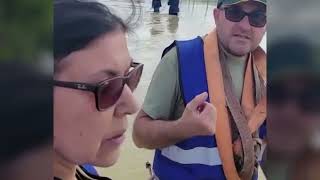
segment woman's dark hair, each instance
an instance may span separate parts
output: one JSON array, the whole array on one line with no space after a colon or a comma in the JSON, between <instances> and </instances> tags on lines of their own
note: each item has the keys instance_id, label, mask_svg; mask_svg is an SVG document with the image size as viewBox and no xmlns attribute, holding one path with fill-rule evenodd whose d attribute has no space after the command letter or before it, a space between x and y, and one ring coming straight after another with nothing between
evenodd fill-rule
<instances>
[{"instance_id":1,"label":"woman's dark hair","mask_svg":"<svg viewBox=\"0 0 320 180\"><path fill-rule=\"evenodd\" d=\"M125 32L129 29L121 18L111 13L109 9L104 5L98 2L92 1L68 0L55 0L54 3L54 54L55 68L62 58L63 58L70 54L71 52L79 50L86 47L89 43L98 38L106 33L119 29Z\"/></svg>"}]
</instances>

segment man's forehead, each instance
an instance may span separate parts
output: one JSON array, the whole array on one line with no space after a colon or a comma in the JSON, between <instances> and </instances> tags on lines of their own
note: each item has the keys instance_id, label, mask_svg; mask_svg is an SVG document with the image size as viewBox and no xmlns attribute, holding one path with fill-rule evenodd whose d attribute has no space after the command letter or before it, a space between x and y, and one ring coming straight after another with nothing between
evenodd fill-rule
<instances>
[{"instance_id":1,"label":"man's forehead","mask_svg":"<svg viewBox=\"0 0 320 180\"><path fill-rule=\"evenodd\" d=\"M266 11L266 5L263 4L259 2L251 1L245 1L247 2L243 2L231 5L226 5L223 7L238 7L242 9L245 9L249 11L253 11L257 10L262 11Z\"/></svg>"},{"instance_id":2,"label":"man's forehead","mask_svg":"<svg viewBox=\"0 0 320 180\"><path fill-rule=\"evenodd\" d=\"M222 4L229 5L236 4L242 2L248 2L252 1L259 2L265 4L267 3L266 0L218 0L218 5L219 3Z\"/></svg>"},{"instance_id":3,"label":"man's forehead","mask_svg":"<svg viewBox=\"0 0 320 180\"><path fill-rule=\"evenodd\" d=\"M219 0L218 3L218 7L222 6L226 7L235 6L233 5L240 6L256 6L261 8L265 8L266 6L266 0Z\"/></svg>"}]
</instances>

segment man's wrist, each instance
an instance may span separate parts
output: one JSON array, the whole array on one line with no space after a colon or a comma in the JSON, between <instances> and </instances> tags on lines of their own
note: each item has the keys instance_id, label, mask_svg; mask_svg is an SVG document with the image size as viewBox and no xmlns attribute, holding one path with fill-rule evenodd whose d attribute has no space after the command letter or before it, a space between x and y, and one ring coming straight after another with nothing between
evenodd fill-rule
<instances>
[{"instance_id":1,"label":"man's wrist","mask_svg":"<svg viewBox=\"0 0 320 180\"><path fill-rule=\"evenodd\" d=\"M188 134L186 130L186 127L182 126L184 125L182 119L180 118L177 120L171 122L173 123L171 131L174 138L178 141L180 141L188 138Z\"/></svg>"}]
</instances>

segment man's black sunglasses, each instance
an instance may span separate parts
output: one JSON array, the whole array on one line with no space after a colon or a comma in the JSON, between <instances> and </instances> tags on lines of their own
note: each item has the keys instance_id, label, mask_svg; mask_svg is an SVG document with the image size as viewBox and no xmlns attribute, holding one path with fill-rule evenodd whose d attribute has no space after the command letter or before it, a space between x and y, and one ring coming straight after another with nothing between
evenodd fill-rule
<instances>
[{"instance_id":1,"label":"man's black sunglasses","mask_svg":"<svg viewBox=\"0 0 320 180\"><path fill-rule=\"evenodd\" d=\"M258 10L248 13L244 11L238 6L232 6L223 8L225 11L225 17L230 21L235 22L239 22L246 16L248 16L249 22L250 25L254 27L264 27L266 23L266 12L261 10Z\"/></svg>"}]
</instances>

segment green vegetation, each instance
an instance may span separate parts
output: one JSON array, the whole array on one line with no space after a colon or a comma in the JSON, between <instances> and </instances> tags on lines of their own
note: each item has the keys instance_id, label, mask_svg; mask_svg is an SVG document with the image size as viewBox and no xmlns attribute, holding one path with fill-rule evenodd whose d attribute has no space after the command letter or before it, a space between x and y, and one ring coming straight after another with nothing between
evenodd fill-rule
<instances>
[{"instance_id":1,"label":"green vegetation","mask_svg":"<svg viewBox=\"0 0 320 180\"><path fill-rule=\"evenodd\" d=\"M42 52L50 52L52 49L52 27L53 17L52 13L53 1L49 0L5 0L0 2L0 61L7 60L18 60L22 59L25 61L29 61L33 62Z\"/></svg>"}]
</instances>

